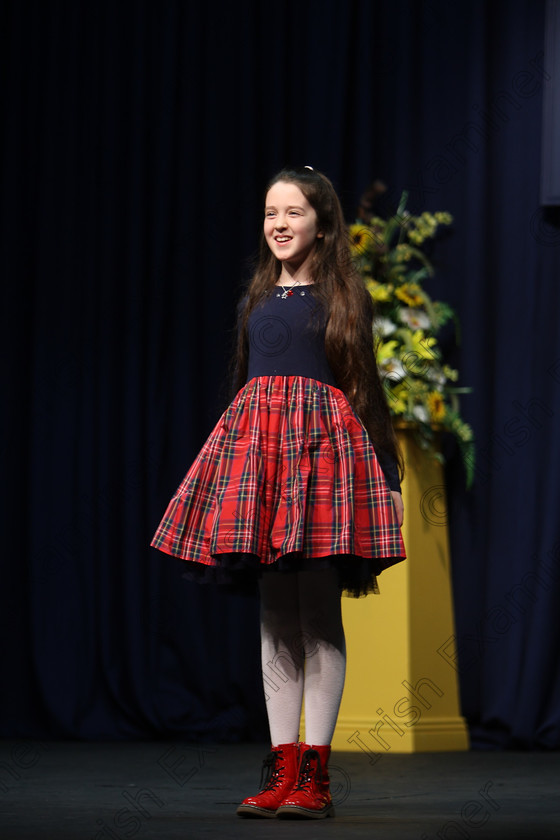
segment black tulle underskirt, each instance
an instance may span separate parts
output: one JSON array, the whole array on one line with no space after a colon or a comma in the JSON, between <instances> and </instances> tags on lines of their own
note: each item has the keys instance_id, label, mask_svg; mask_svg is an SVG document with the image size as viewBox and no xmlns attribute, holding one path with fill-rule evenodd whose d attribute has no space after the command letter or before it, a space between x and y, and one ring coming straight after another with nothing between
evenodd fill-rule
<instances>
[{"instance_id":1,"label":"black tulle underskirt","mask_svg":"<svg viewBox=\"0 0 560 840\"><path fill-rule=\"evenodd\" d=\"M234 553L220 555L220 565L214 566L199 563L178 561L184 566L182 577L189 582L219 585L234 593L254 597L258 597L258 583L263 574L284 574L310 570L317 571L336 568L341 595L356 598L379 593L377 577L384 569L401 561L403 558L383 558L383 566L377 558L365 558L354 555L336 555L319 558L304 558L295 554L282 556L276 562L263 566L257 555Z\"/></svg>"}]
</instances>

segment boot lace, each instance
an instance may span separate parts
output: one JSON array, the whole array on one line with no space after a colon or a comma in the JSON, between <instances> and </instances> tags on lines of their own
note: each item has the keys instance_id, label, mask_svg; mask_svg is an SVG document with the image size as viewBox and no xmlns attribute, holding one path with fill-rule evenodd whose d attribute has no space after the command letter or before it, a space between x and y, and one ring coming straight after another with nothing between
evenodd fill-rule
<instances>
[{"instance_id":1,"label":"boot lace","mask_svg":"<svg viewBox=\"0 0 560 840\"><path fill-rule=\"evenodd\" d=\"M263 762L261 773L260 788L261 792L272 790L282 783L284 776L284 765L281 760L283 757L281 751L273 751L266 756Z\"/></svg>"},{"instance_id":2,"label":"boot lace","mask_svg":"<svg viewBox=\"0 0 560 840\"><path fill-rule=\"evenodd\" d=\"M312 786L313 780L316 777L318 781L322 781L323 776L323 772L320 755L316 750L309 749L303 754L296 785L294 790L303 790L309 792ZM316 772L313 771L313 762L316 762Z\"/></svg>"}]
</instances>

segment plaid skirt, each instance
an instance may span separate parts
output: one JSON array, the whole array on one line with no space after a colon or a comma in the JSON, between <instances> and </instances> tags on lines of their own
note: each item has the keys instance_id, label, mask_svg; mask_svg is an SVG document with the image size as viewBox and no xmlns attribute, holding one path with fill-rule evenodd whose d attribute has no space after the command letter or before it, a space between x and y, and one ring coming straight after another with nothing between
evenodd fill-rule
<instances>
[{"instance_id":1,"label":"plaid skirt","mask_svg":"<svg viewBox=\"0 0 560 840\"><path fill-rule=\"evenodd\" d=\"M158 549L188 562L187 577L203 582L217 582L246 588L265 570L290 571L299 569L337 567L341 591L356 596L378 591L376 577L381 571L405 558L405 551L391 494L366 430L341 389L301 376L255 376L241 389L214 428L170 502L151 544Z\"/></svg>"}]
</instances>

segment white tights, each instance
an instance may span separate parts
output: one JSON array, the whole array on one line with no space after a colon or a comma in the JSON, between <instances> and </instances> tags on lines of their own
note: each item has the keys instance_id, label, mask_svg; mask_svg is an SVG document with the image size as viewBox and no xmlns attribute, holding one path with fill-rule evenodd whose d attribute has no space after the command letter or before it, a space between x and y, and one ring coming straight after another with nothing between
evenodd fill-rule
<instances>
[{"instance_id":1,"label":"white tights","mask_svg":"<svg viewBox=\"0 0 560 840\"><path fill-rule=\"evenodd\" d=\"M338 714L345 679L346 651L341 611L341 598L335 570L289 573L265 572L260 583L261 605L261 636L263 680L272 745L298 742L302 702L305 697L305 740L310 745L327 745L331 743Z\"/></svg>"}]
</instances>

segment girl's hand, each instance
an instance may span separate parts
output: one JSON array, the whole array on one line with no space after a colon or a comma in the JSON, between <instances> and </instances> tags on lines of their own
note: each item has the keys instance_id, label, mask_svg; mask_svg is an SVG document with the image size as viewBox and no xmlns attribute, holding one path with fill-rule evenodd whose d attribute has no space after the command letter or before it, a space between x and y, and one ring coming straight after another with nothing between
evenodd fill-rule
<instances>
[{"instance_id":1,"label":"girl's hand","mask_svg":"<svg viewBox=\"0 0 560 840\"><path fill-rule=\"evenodd\" d=\"M403 523L404 513L404 506L401 493L397 491L391 491L391 493L396 510L398 521L399 527L401 527Z\"/></svg>"}]
</instances>

